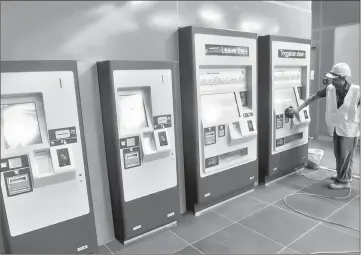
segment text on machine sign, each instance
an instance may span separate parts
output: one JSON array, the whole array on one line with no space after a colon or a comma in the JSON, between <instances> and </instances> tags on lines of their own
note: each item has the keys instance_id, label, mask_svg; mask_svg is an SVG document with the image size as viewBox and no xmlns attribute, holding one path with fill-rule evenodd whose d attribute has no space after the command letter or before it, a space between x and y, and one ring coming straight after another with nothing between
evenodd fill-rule
<instances>
[{"instance_id":1,"label":"text on machine sign","mask_svg":"<svg viewBox=\"0 0 361 255\"><path fill-rule=\"evenodd\" d=\"M302 50L293 50L279 49L278 52L278 57L281 58L306 58L306 52Z\"/></svg>"},{"instance_id":2,"label":"text on machine sign","mask_svg":"<svg viewBox=\"0 0 361 255\"><path fill-rule=\"evenodd\" d=\"M241 46L235 46L221 45L205 44L205 54L208 55L228 56L249 56L249 47Z\"/></svg>"}]
</instances>

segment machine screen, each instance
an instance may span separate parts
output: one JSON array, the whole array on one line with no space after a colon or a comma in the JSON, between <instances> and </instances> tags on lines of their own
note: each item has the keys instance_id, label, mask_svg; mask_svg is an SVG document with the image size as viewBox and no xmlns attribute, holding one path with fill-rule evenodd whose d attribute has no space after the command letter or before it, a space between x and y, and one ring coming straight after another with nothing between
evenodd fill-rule
<instances>
[{"instance_id":1,"label":"machine screen","mask_svg":"<svg viewBox=\"0 0 361 255\"><path fill-rule=\"evenodd\" d=\"M284 107L284 109L285 109L290 106L294 107L292 108L297 108L298 106L295 93L293 87L288 87L290 88L286 88L280 89L278 88L274 90L274 97L275 103Z\"/></svg>"},{"instance_id":2,"label":"machine screen","mask_svg":"<svg viewBox=\"0 0 361 255\"><path fill-rule=\"evenodd\" d=\"M136 94L132 95L122 95L118 97L118 123L120 130L121 135L130 134L136 132L141 129L148 127L148 123L147 121L145 108L142 94Z\"/></svg>"},{"instance_id":3,"label":"machine screen","mask_svg":"<svg viewBox=\"0 0 361 255\"><path fill-rule=\"evenodd\" d=\"M8 160L9 164L9 168L11 169L18 168L22 167L22 161L20 157L18 158L13 158Z\"/></svg>"},{"instance_id":4,"label":"machine screen","mask_svg":"<svg viewBox=\"0 0 361 255\"><path fill-rule=\"evenodd\" d=\"M41 135L37 113L35 103L23 103L19 104L1 104L1 125L5 146L6 149L12 149L19 148L42 143Z\"/></svg>"},{"instance_id":5,"label":"machine screen","mask_svg":"<svg viewBox=\"0 0 361 255\"><path fill-rule=\"evenodd\" d=\"M237 103L236 98L234 93L223 93L225 94L201 95L202 107L202 117L205 122L210 123L219 122L223 120L234 120L240 117Z\"/></svg>"}]
</instances>

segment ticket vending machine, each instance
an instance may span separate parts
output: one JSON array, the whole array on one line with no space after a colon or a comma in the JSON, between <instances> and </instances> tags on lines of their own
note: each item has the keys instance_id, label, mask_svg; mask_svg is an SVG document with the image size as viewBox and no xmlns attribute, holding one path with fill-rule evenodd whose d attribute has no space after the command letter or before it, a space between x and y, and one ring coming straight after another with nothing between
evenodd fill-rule
<instances>
[{"instance_id":1,"label":"ticket vending machine","mask_svg":"<svg viewBox=\"0 0 361 255\"><path fill-rule=\"evenodd\" d=\"M310 119L309 107L304 108L300 113L299 118L295 118L288 119L285 114L285 109L289 107L298 108L309 95L310 51L310 40L276 36L260 36L258 39L258 78L259 84L258 105L259 113L258 117L259 129L259 145L262 150L259 150L260 174L260 182L267 183L289 174L302 167L307 163L308 143L308 129L311 118Z\"/></svg>"},{"instance_id":2,"label":"ticket vending machine","mask_svg":"<svg viewBox=\"0 0 361 255\"><path fill-rule=\"evenodd\" d=\"M81 114L76 62L68 61L26 61L24 62L1 62L1 146L0 191L2 215L1 228L6 253L21 254L35 253L40 254L89 254L98 252L96 233L92 204Z\"/></svg>"},{"instance_id":3,"label":"ticket vending machine","mask_svg":"<svg viewBox=\"0 0 361 255\"><path fill-rule=\"evenodd\" d=\"M187 205L188 210L193 211L197 215L213 206L251 189L258 180L257 141L257 56L257 35L252 33L196 27L179 28L180 66L183 134Z\"/></svg>"},{"instance_id":4,"label":"ticket vending machine","mask_svg":"<svg viewBox=\"0 0 361 255\"><path fill-rule=\"evenodd\" d=\"M174 118L173 97L173 63L163 62L104 61L98 63L99 84L107 161L115 235L117 239L124 243L127 243L158 230L175 224L180 211L179 189L177 181L177 161Z\"/></svg>"}]
</instances>

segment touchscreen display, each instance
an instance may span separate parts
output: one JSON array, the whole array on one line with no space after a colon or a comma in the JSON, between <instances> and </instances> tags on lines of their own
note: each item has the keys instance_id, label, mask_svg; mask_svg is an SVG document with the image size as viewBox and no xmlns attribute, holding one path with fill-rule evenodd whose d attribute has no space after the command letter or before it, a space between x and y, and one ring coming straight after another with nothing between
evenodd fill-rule
<instances>
[{"instance_id":1,"label":"touchscreen display","mask_svg":"<svg viewBox=\"0 0 361 255\"><path fill-rule=\"evenodd\" d=\"M144 104L143 95L139 93L140 94L128 95L122 95L118 96L118 123L120 130L122 136L130 134L137 132L142 129L148 127L145 108Z\"/></svg>"},{"instance_id":2,"label":"touchscreen display","mask_svg":"<svg viewBox=\"0 0 361 255\"><path fill-rule=\"evenodd\" d=\"M36 109L35 103L23 103L19 104L1 104L1 125L5 146L8 149L12 149L19 148L42 143L41 135L39 125L38 117Z\"/></svg>"},{"instance_id":3,"label":"touchscreen display","mask_svg":"<svg viewBox=\"0 0 361 255\"><path fill-rule=\"evenodd\" d=\"M227 121L229 122L238 118L239 118L239 111L235 95L234 93L225 93L223 94L217 94L203 95L201 96L202 108L202 117L205 122L208 123Z\"/></svg>"}]
</instances>

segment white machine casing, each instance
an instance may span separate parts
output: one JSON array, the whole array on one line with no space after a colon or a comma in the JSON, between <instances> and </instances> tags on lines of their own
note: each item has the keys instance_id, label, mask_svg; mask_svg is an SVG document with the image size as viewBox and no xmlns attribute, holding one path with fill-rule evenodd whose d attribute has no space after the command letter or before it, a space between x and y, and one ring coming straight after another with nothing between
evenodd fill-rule
<instances>
[{"instance_id":1,"label":"white machine casing","mask_svg":"<svg viewBox=\"0 0 361 255\"><path fill-rule=\"evenodd\" d=\"M308 128L311 120L308 106L301 110L299 117L287 120L285 116L285 109L290 106L297 109L309 95L310 51L310 45L304 44L299 44L291 42L272 41L272 62L273 70L272 109L274 109L274 113L272 116L272 124L274 132L272 134L272 154L274 154L307 144L308 142ZM305 58L279 58L279 51L284 49L289 49L303 51L305 52ZM282 122L282 127L277 128L277 115L283 115ZM283 94L291 95L292 90L294 101L291 97L285 98ZM283 141L282 145L277 144L277 141ZM289 136L292 141L288 142L287 139ZM283 90L285 93L278 93Z\"/></svg>"},{"instance_id":2,"label":"white machine casing","mask_svg":"<svg viewBox=\"0 0 361 255\"><path fill-rule=\"evenodd\" d=\"M200 104L198 108L199 131L200 137L205 137L205 130L211 127L215 127L215 144L206 145L204 140L199 145L200 159L200 174L201 178L227 170L237 166L257 160L257 125L256 121L257 111L256 99L257 91L257 86L251 86L257 84L256 77L256 59L249 57L219 56L205 55L204 50L206 44L233 45L241 45L245 47L249 47L249 56L256 56L256 40L249 38L232 37L212 35L196 34L195 41L197 84L197 94L198 102L202 102L202 97L206 95L229 94L233 94L239 115L233 118L222 117L218 120L212 121L208 121L204 118L205 110ZM219 165L208 168L205 165L205 161L214 157L218 157ZM218 127L225 124L225 136L220 137ZM246 94L247 106L242 106L241 92ZM250 131L246 121L251 121L254 128Z\"/></svg>"},{"instance_id":3,"label":"white machine casing","mask_svg":"<svg viewBox=\"0 0 361 255\"><path fill-rule=\"evenodd\" d=\"M123 189L125 202L126 202L177 186L177 179L174 130L174 125L160 129L154 129L153 122L153 116L160 116L171 115L171 123L174 123L172 96L172 78L170 70L115 70L113 74L114 78L114 88L116 100L118 102L117 97L126 93L138 94L142 94L148 126L138 130L134 130L134 133L123 135L119 125L118 124L119 139L124 139L134 136L139 136L141 142L140 146L141 148L139 156L142 162L140 166L129 169L125 169L123 160L122 175ZM164 131L169 141L167 146L161 146L158 137L158 133ZM120 157L124 158L123 150L120 150ZM147 151L143 148L146 146L153 148ZM145 139L144 136L149 136L149 139ZM118 114L118 122L120 121Z\"/></svg>"},{"instance_id":4,"label":"white machine casing","mask_svg":"<svg viewBox=\"0 0 361 255\"><path fill-rule=\"evenodd\" d=\"M310 91L310 57L311 51L310 40L288 37L269 35L258 37L258 79L259 83L258 106L260 113L258 116L258 123L260 127L269 127L269 130L261 131L259 137L259 146L264 147L259 152L259 173L260 183L268 183L281 177L291 173L300 168L304 167L307 161L307 153L309 134L309 125L311 120L311 116L308 105L300 111L299 115L292 118L287 118L285 114L288 107L296 109L308 98Z\"/></svg>"},{"instance_id":5,"label":"white machine casing","mask_svg":"<svg viewBox=\"0 0 361 255\"><path fill-rule=\"evenodd\" d=\"M138 61L105 61L98 63L99 88L101 101L105 143L111 199L114 223L115 236L120 242L127 243L145 236L176 221L176 217L180 212L180 208L177 171L178 167L176 145L173 98L173 63L166 62Z\"/></svg>"},{"instance_id":6,"label":"white machine casing","mask_svg":"<svg viewBox=\"0 0 361 255\"><path fill-rule=\"evenodd\" d=\"M89 182L88 172L83 141L79 96L76 73L76 62L70 61L30 61L28 62L5 62L1 75L1 104L2 110L1 123L2 127L1 136L1 169L0 174L2 198L6 217L7 226L1 226L8 229L6 240L10 253L77 253L92 252L97 245ZM29 117L37 126L37 141L26 144L20 138L31 132L29 124ZM64 230L72 232L68 236L63 238L62 244L54 245L54 240L65 234ZM19 174L23 174L23 183L19 178L13 186L9 176ZM70 231L69 226L77 227L76 231ZM15 136L15 132L22 132ZM62 71L56 71L58 67ZM22 130L18 128L23 125ZM88 238L88 243L84 241Z\"/></svg>"}]
</instances>

